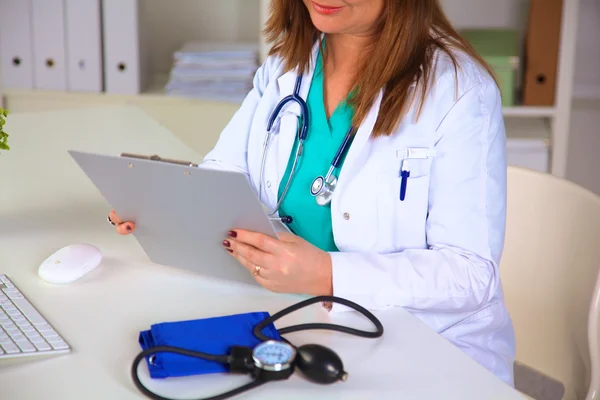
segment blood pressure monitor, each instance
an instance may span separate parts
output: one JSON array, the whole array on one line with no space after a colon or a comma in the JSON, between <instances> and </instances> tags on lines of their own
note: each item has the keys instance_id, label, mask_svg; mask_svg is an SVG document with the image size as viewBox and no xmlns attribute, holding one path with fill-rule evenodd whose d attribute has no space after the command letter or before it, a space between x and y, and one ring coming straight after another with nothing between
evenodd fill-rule
<instances>
[{"instance_id":1,"label":"blood pressure monitor","mask_svg":"<svg viewBox=\"0 0 600 400\"><path fill-rule=\"evenodd\" d=\"M370 312L352 301L332 296L318 296L293 305L263 320L253 327L252 333L261 342L253 348L246 346L232 346L226 354L210 354L176 347L164 346L151 347L139 353L132 363L131 373L135 386L150 399L169 400L152 392L141 383L138 374L138 366L146 357L150 358L158 352L167 352L221 363L227 365L230 373L250 375L252 381L242 386L216 396L208 397L201 400L224 400L272 381L287 380L297 368L309 381L320 384L330 384L347 380L348 376L341 359L333 350L319 344L306 344L298 347L294 346L285 339L274 340L266 336L262 331L268 326L289 313L312 304L327 302L338 303L356 310L372 322L376 326L376 331L363 331L354 328L325 323L311 323L292 326L278 329L279 333L283 334L314 329L337 331L365 338L377 338L383 335L383 324Z\"/></svg>"},{"instance_id":2,"label":"blood pressure monitor","mask_svg":"<svg viewBox=\"0 0 600 400\"><path fill-rule=\"evenodd\" d=\"M266 381L283 379L287 379L294 371L294 363L297 353L294 347L285 342L270 340L260 344L253 349L252 358L254 362L256 378Z\"/></svg>"}]
</instances>

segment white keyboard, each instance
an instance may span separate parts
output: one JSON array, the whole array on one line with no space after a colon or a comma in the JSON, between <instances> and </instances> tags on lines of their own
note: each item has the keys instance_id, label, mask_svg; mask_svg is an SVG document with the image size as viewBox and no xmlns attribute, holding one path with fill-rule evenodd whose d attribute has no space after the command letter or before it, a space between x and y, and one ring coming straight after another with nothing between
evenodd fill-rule
<instances>
[{"instance_id":1,"label":"white keyboard","mask_svg":"<svg viewBox=\"0 0 600 400\"><path fill-rule=\"evenodd\" d=\"M34 307L6 275L0 274L0 362L5 359L20 357L49 355L71 352L71 347Z\"/></svg>"}]
</instances>

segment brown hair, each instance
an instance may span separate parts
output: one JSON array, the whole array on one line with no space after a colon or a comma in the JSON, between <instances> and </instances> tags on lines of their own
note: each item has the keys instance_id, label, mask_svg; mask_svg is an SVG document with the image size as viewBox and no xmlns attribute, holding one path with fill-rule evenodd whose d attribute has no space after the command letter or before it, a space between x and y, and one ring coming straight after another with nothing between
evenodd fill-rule
<instances>
[{"instance_id":1,"label":"brown hair","mask_svg":"<svg viewBox=\"0 0 600 400\"><path fill-rule=\"evenodd\" d=\"M448 55L453 63L458 78L459 65L451 48L463 51L478 62L493 76L493 72L467 41L462 38L446 17L438 0L385 0L386 4L377 29L378 39L366 50L363 64L353 85L355 89L349 102L354 108L353 126L358 127L364 120L381 89L385 88L378 117L372 133L374 137L392 134L398 125L413 99L410 98L410 88L415 81L420 89L418 108L419 114L426 97L431 76L434 69L434 59L436 51L440 50ZM270 16L265 27L266 41L273 44L269 54L279 56L283 59L286 72L297 67L301 74L308 69L314 41L319 34L312 22L308 10L301 0L272 0Z\"/></svg>"}]
</instances>

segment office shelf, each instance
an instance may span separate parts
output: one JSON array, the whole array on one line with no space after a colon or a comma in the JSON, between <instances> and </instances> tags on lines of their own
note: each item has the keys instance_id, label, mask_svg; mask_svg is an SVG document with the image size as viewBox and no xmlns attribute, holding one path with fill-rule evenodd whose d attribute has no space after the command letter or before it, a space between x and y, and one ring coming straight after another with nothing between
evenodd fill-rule
<instances>
[{"instance_id":1,"label":"office shelf","mask_svg":"<svg viewBox=\"0 0 600 400\"><path fill-rule=\"evenodd\" d=\"M505 117L524 118L552 118L556 116L557 111L556 107L544 107L522 106L515 106L513 107L504 107L503 112Z\"/></svg>"},{"instance_id":2,"label":"office shelf","mask_svg":"<svg viewBox=\"0 0 600 400\"><path fill-rule=\"evenodd\" d=\"M184 38L228 41L243 40L259 41L261 61L265 59L268 49L260 32L266 21L269 0L224 0L220 3L206 0L181 0L178 7L171 8L161 0L141 0L150 5L149 22L155 32L161 32L153 43L153 59L152 72L155 77L145 91L138 95L117 95L102 93L95 94L8 90L0 98L12 112L37 111L114 104L134 104L141 107L172 130L182 129L189 135L199 128L188 121L177 121L177 118L193 119L194 111L206 116L206 110L218 110L218 116L207 134L216 136L236 110L239 104L169 96L164 91L171 54ZM580 0L565 0L563 4L563 16L558 64L558 74L555 105L548 107L517 106L504 108L503 112L507 123L507 133L509 137L529 132L533 138L542 138L551 151L549 172L563 178L566 172L575 63L575 56ZM473 9L473 0L441 0L452 22L460 29L467 27L518 27L522 29L527 20L525 3L520 0L501 2L493 0L480 0L471 19L464 9ZM201 17L203 23L197 23L195 16L203 10L207 11ZM223 24L223 18L231 19L232 24ZM487 9L488 5L493 9L493 14Z\"/></svg>"},{"instance_id":3,"label":"office shelf","mask_svg":"<svg viewBox=\"0 0 600 400\"><path fill-rule=\"evenodd\" d=\"M31 101L42 102L60 101L65 102L77 102L83 105L88 103L124 101L135 102L153 102L157 104L168 104L173 102L194 104L221 103L235 108L240 106L241 102L226 102L179 96L173 96L165 94L164 86L168 78L163 74L154 76L147 88L140 95L129 95L102 93L90 93L32 90L6 90L4 95L12 112L22 112L27 111L27 103ZM532 118L537 119L554 118L557 112L556 107L539 107L515 106L503 108L503 113L506 118Z\"/></svg>"}]
</instances>

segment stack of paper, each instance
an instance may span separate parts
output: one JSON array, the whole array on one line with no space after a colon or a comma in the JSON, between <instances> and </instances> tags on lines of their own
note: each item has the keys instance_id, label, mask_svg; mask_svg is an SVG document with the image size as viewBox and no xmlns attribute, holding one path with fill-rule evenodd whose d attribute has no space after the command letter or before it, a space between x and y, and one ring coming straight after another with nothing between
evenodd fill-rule
<instances>
[{"instance_id":1,"label":"stack of paper","mask_svg":"<svg viewBox=\"0 0 600 400\"><path fill-rule=\"evenodd\" d=\"M252 88L252 81L258 66L258 46L254 44L210 43L188 42L174 54L174 64L171 71L169 81L165 89L168 95L172 95L226 101L241 102Z\"/></svg>"}]
</instances>

